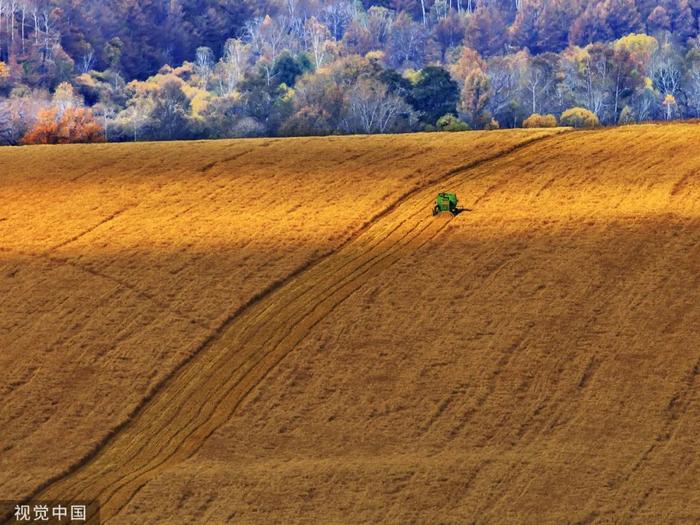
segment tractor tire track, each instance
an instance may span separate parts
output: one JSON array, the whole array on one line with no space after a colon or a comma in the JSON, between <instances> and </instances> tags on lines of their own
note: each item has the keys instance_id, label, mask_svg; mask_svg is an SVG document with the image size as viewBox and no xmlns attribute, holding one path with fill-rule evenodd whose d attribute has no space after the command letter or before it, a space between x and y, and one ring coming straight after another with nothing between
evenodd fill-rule
<instances>
[{"instance_id":1,"label":"tractor tire track","mask_svg":"<svg viewBox=\"0 0 700 525\"><path fill-rule=\"evenodd\" d=\"M274 348L253 365L256 378L254 382L249 381L249 373L244 376L246 380L242 389L242 395L237 391L241 384L241 379L234 380L231 388L216 405L213 410L222 412L217 425L211 427L211 431L202 439L197 447L192 453L196 452L204 441L214 433L219 427L227 421L247 396L276 366L293 348L301 342L312 329L363 285L364 281L358 278L344 286L339 292L323 302L329 304L328 309L323 305L321 315L313 314L319 305L313 306L313 310L294 326ZM155 476L149 475L167 462L181 450L175 447L175 452L161 462L136 475L134 481L127 481L121 486L117 490L126 488L133 484L138 484L131 492L129 499L120 507L117 513L123 509L136 494L142 486ZM177 441L181 442L188 439L204 425L211 421L205 421L200 424L196 422L190 424L187 428L192 428L191 432ZM371 270L374 276L397 260L393 258L387 265L377 265L359 276L360 278ZM445 223L433 234L428 236L414 248L418 249L437 236L445 227ZM232 394L236 401L232 406L227 407L224 403ZM306 321L312 316L312 320L298 332L297 327ZM292 344L284 348L280 346L289 338L293 339Z\"/></svg>"},{"instance_id":2,"label":"tractor tire track","mask_svg":"<svg viewBox=\"0 0 700 525\"><path fill-rule=\"evenodd\" d=\"M470 178L469 170L500 159L530 145L557 137L560 133L535 137L491 156L453 169L423 187L409 191L366 224L340 248L305 266L271 287L232 315L203 342L195 353L161 382L133 413L129 420L119 427L89 455L62 475L43 484L26 500L80 499L100 497L102 519L107 522L128 504L141 487L164 470L192 456L210 435L226 422L251 390L319 323L371 277L383 271L405 255L414 252L439 235L449 222L442 217L432 218L427 211L437 186Z\"/></svg>"},{"instance_id":3,"label":"tractor tire track","mask_svg":"<svg viewBox=\"0 0 700 525\"><path fill-rule=\"evenodd\" d=\"M267 306L254 314L250 320L251 331L242 332L240 339L237 343L242 345L249 343L251 339L258 336L264 323L260 322L267 316L273 316L276 327L273 336L265 339L264 344L277 344L284 337L273 338L290 322L295 318L298 311L289 307L297 300L301 305L316 304L324 300L338 289L355 280L355 271L348 278L337 283L333 282L334 277L328 279L329 287L307 301L302 300L309 292L313 292L316 287L307 287L293 298L274 308L274 312L270 311L273 306ZM392 254L392 248L401 242L417 228L415 226L407 232L403 232L400 239L392 246L386 249L386 254L382 249L377 250L377 254L370 257L365 261L360 261L353 270L357 271L362 270L358 275L366 274L365 267L380 258L382 259ZM213 362L208 364L207 369L198 369L197 374L207 374L218 365ZM342 266L345 267L361 259L363 255L358 255ZM292 310L288 316L282 316L278 314L278 309L283 311L287 309ZM239 371L240 367L246 364L241 362L238 367L233 371L232 375ZM294 287L290 287L290 291L296 291L301 285ZM396 234L397 228L393 228L390 233ZM169 423L179 415L175 413ZM381 248L377 243L372 248ZM142 448L134 452L140 454ZM124 458L128 461L132 457ZM323 273L319 267L319 273ZM286 329L285 334L290 331ZM269 333L269 329L264 332ZM160 442L157 446L161 446Z\"/></svg>"},{"instance_id":4,"label":"tractor tire track","mask_svg":"<svg viewBox=\"0 0 700 525\"><path fill-rule=\"evenodd\" d=\"M262 329L263 324L258 322L262 316L266 314L272 306L268 306L258 313L251 321L254 327L253 333L247 334L246 342L252 337L255 337ZM287 307L295 300L306 295L309 291L313 291L313 287L300 290L301 292L281 306ZM344 264L343 268L362 257L362 253ZM292 288L296 291L304 287L294 284L290 284L290 292ZM198 373L205 374L211 371L213 365L208 368L200 370ZM280 320L280 325L283 326L289 321L289 317ZM316 300L321 296L325 297L329 294L322 293L315 296L312 300ZM391 234L397 229L404 224L404 221L390 231ZM126 461L130 460L133 456L126 458L122 458ZM139 449L134 452L139 453L143 449ZM369 261L376 260L376 256ZM174 415L170 422L177 416ZM331 293L335 288L330 289ZM376 247L376 242L372 247ZM294 317L293 313L289 316ZM239 369L235 369L234 373ZM146 446L148 442L143 445ZM362 266L366 264L364 262ZM89 479L87 483L89 484Z\"/></svg>"},{"instance_id":5,"label":"tractor tire track","mask_svg":"<svg viewBox=\"0 0 700 525\"><path fill-rule=\"evenodd\" d=\"M121 510L143 485L168 466L185 460L197 451L201 445L219 426L227 421L249 391L255 387L280 360L300 342L317 323L321 321L363 284L368 276L378 274L410 251L414 251L437 235L447 224L446 220L434 221L430 218L423 221L418 232L411 235L415 227L410 228L407 239L399 238L396 243L400 245L377 259L368 261L365 268L361 265L336 288L328 294L292 305L298 314L296 322L286 330L280 330L286 323L278 318L283 309L273 308L256 323L257 312L251 312L237 320L220 340L226 347L224 353L203 364L204 370L199 367L188 367L187 374L175 379L152 403L141 419L146 421L142 428L134 427L117 437L110 448L116 453L99 455L93 464L101 464L94 476L79 481L78 486L56 487L56 494L82 494L102 486L93 496L101 502L103 520L107 521ZM240 341L241 335L256 327L258 322L275 325L272 330L266 330L246 340ZM128 456L127 469L112 469L115 459ZM325 275L328 284L343 280L335 273ZM232 344L226 344L231 337Z\"/></svg>"},{"instance_id":6,"label":"tractor tire track","mask_svg":"<svg viewBox=\"0 0 700 525\"><path fill-rule=\"evenodd\" d=\"M407 221L414 219L418 215L424 212L426 206L421 203L412 214L401 222L390 231L393 233L399 228ZM361 258L363 254L362 253L352 258L342 266L343 268ZM252 322L257 322L261 316L265 314L272 306L268 306L265 310L260 313ZM256 333L260 331L263 323L257 323L257 327L255 330ZM285 317L279 325L283 326L289 321ZM300 296L295 297L284 306L288 306ZM296 286L293 283L289 285L290 289L294 287L298 289L300 286ZM449 173L455 176L455 170L453 170ZM307 293L308 289L302 292L302 296ZM197 373L203 373L207 372L207 370L202 370ZM369 237L376 238L376 236L366 235ZM494 159L489 159L483 162L486 162ZM385 239L381 238L379 242L383 241ZM376 259L376 257L373 257L372 260ZM375 243L372 247L373 247L377 244ZM292 317L295 316L293 312ZM256 334L254 332L253 336Z\"/></svg>"},{"instance_id":7,"label":"tractor tire track","mask_svg":"<svg viewBox=\"0 0 700 525\"><path fill-rule=\"evenodd\" d=\"M616 481L613 487L617 488L623 485L629 485L630 480L641 472L652 459L656 455L671 441L683 416L687 413L688 406L693 402L691 396L695 388L700 372L700 357L697 357L683 379L680 385L669 400L665 409L665 417L662 425L654 439L622 479ZM630 509L627 514L626 521L631 521L642 510L654 488L653 486L647 486L643 494L639 497L639 487L633 487L624 492L622 498L631 504L627 505Z\"/></svg>"},{"instance_id":8,"label":"tractor tire track","mask_svg":"<svg viewBox=\"0 0 700 525\"><path fill-rule=\"evenodd\" d=\"M55 245L47 250L46 254L54 252L72 243L77 241L93 232L105 224L112 221L139 204L136 204L131 204L116 211L80 233Z\"/></svg>"},{"instance_id":9,"label":"tractor tire track","mask_svg":"<svg viewBox=\"0 0 700 525\"><path fill-rule=\"evenodd\" d=\"M317 295L313 296L310 300L302 303L304 307L310 304L317 304L325 300L330 295L350 282L356 280L356 274L354 273L350 277ZM267 307L250 320L250 324L253 328L253 333L246 333L245 339L239 343L244 344L249 343L252 338L256 337L260 334L262 323L259 322L263 316L267 315L271 307ZM294 317L298 317L296 310L284 318L280 318L278 324L280 328L284 327L288 322L292 322L292 329L299 323L294 321ZM274 345L273 352L279 345L279 341L291 332L291 330L286 330L283 336L273 341L275 334L264 341L264 345ZM139 449L132 451L132 456L123 459L127 462L137 454L142 452L145 447L151 444L155 437L142 445ZM237 368L234 369L231 374L226 380L227 382L239 372L241 368L246 363L239 363ZM199 370L198 373L205 374L211 372L215 367L215 363L209 363L208 368ZM375 256L365 263L360 264L357 269L362 269L376 260L380 256ZM181 413L177 412L165 423L167 425L173 422ZM309 291L313 291L313 288L309 288L297 295L297 299L305 296ZM177 431L186 430L192 422L190 419L185 425L181 425ZM166 447L175 439L179 437L177 434L169 437ZM415 230L415 228L402 237L398 244ZM281 308L286 308L292 304L294 300L285 303ZM361 276L368 271L364 270L358 273L357 277ZM89 485L92 481L87 479L86 484ZM157 436L158 440L162 440L163 436ZM183 393L180 389L177 393ZM389 253L382 258L392 254ZM163 446L160 443L156 446ZM278 312L274 311L273 315Z\"/></svg>"},{"instance_id":10,"label":"tractor tire track","mask_svg":"<svg viewBox=\"0 0 700 525\"><path fill-rule=\"evenodd\" d=\"M198 170L202 173L205 173L210 171L216 167L225 164L232 162L254 151L254 149L248 149L243 151L229 157L211 162L205 165Z\"/></svg>"}]
</instances>

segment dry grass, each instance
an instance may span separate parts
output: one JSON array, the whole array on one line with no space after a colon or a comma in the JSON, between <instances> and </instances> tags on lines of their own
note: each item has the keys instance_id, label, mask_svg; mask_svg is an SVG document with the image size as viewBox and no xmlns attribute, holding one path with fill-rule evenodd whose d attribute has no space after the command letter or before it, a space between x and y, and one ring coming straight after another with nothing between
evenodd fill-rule
<instances>
[{"instance_id":1,"label":"dry grass","mask_svg":"<svg viewBox=\"0 0 700 525\"><path fill-rule=\"evenodd\" d=\"M371 138L366 137L17 148L0 149L0 368L7 371L0 382L0 494L7 498L23 496L82 459L124 421L157 384L205 343L233 314L263 290L346 241L367 222L408 191L457 166L489 156L535 137L526 131L461 135L423 135Z\"/></svg>"},{"instance_id":2,"label":"dry grass","mask_svg":"<svg viewBox=\"0 0 700 525\"><path fill-rule=\"evenodd\" d=\"M700 344L700 162L695 155L700 132L695 125L647 126L558 135L454 174L444 183L416 192L338 248L367 219L415 185L531 136L511 133L275 141L254 161L239 157L242 174L208 201L200 197L229 171L192 183L203 148L245 148L245 143L190 144L170 174L123 173L150 188L132 193L143 201L79 239L47 254L48 250L116 212L110 208L80 223L99 197L76 198L76 226L55 238L39 240L44 227L0 224L4 246L1 291L17 298L0 317L13 362L29 378L3 395L2 419L18 409L40 418L42 393L66 410L82 409L65 439L65 463L51 466L49 440L59 435L55 411L20 445L18 433L31 418L10 429L0 421L0 442L14 445L0 458L0 490L23 494L77 456L126 413L160 377L220 325L216 335L91 462L40 494L44 496L98 496L113 523L270 522L570 523L581 522L686 523L700 521L700 467L698 463ZM335 250L324 261L301 272L228 323L219 323L252 295L326 250ZM230 213L248 206L265 179L267 188L290 188L275 200L296 210L283 214ZM429 216L430 200L437 188L456 190L469 210L454 218ZM310 200L320 191L334 191L344 204L316 209ZM48 178L36 177L25 189L46 207ZM28 474L27 446L44 464ZM194 204L195 219L178 223L178 211ZM73 370L82 366L90 379L72 386ZM233 242L259 237L267 242L232 249ZM41 370L58 371L71 370L51 383ZM17 176L0 188L16 192L23 178ZM282 253L287 264L265 265L272 256ZM122 356L124 375L108 378ZM407 158L404 164L379 160L383 155ZM19 194L8 202L27 208ZM122 340L118 327L133 330Z\"/></svg>"}]
</instances>

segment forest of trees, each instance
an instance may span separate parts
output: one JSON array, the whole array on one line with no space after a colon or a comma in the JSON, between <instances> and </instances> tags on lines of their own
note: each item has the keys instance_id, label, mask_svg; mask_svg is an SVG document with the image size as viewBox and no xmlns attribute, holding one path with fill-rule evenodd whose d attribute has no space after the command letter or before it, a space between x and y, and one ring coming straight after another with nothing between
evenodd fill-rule
<instances>
[{"instance_id":1,"label":"forest of trees","mask_svg":"<svg viewBox=\"0 0 700 525\"><path fill-rule=\"evenodd\" d=\"M700 117L700 0L56 0L0 0L0 144L149 140L347 133L370 133L565 125L588 126Z\"/></svg>"}]
</instances>

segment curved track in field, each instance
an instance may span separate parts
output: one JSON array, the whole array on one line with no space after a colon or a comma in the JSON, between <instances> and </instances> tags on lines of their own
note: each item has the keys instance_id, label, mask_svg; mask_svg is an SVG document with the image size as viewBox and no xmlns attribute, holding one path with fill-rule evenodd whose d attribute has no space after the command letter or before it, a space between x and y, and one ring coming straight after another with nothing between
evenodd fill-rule
<instances>
[{"instance_id":1,"label":"curved track in field","mask_svg":"<svg viewBox=\"0 0 700 525\"><path fill-rule=\"evenodd\" d=\"M211 337L194 357L172 375L149 400L142 405L131 420L121 428L95 453L62 477L37 490L32 496L32 500L99 500L102 521L107 522L124 508L143 485L167 468L192 456L209 436L230 417L245 397L306 335L320 321L369 279L434 238L451 221L450 216L432 217L430 212L433 195L446 184L463 182L471 177L471 169L500 159L529 145L549 139L557 140L555 135L533 139L492 157L448 172L440 181L406 195L367 225L344 246L274 288L230 320Z\"/></svg>"}]
</instances>

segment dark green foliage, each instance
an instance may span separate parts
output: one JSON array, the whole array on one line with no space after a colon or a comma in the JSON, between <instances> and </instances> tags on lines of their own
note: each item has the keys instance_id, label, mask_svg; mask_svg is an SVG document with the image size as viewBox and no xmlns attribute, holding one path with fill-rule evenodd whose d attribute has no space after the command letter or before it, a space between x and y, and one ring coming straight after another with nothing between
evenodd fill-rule
<instances>
[{"instance_id":1,"label":"dark green foliage","mask_svg":"<svg viewBox=\"0 0 700 525\"><path fill-rule=\"evenodd\" d=\"M436 127L437 131L449 131L447 132L466 131L471 129L469 125L463 121L459 120L454 114L448 114L441 117L437 120Z\"/></svg>"},{"instance_id":2,"label":"dark green foliage","mask_svg":"<svg viewBox=\"0 0 700 525\"><path fill-rule=\"evenodd\" d=\"M386 69L381 72L378 77L380 81L384 83L387 87L388 92L404 98L405 100L409 100L413 87L410 81L404 77L394 69Z\"/></svg>"},{"instance_id":3,"label":"dark green foliage","mask_svg":"<svg viewBox=\"0 0 700 525\"><path fill-rule=\"evenodd\" d=\"M422 122L426 124L435 124L438 118L448 113L457 114L457 103L459 99L459 85L454 81L446 70L440 67L430 66L422 70L418 81L411 91L409 102L419 114Z\"/></svg>"},{"instance_id":4,"label":"dark green foliage","mask_svg":"<svg viewBox=\"0 0 700 525\"><path fill-rule=\"evenodd\" d=\"M295 57L290 52L284 52L276 59L273 69L273 78L277 84L284 84L290 87L294 86L299 76L313 69L311 62L306 54L302 54Z\"/></svg>"},{"instance_id":5,"label":"dark green foliage","mask_svg":"<svg viewBox=\"0 0 700 525\"><path fill-rule=\"evenodd\" d=\"M262 126L263 134L270 135L276 135L282 123L291 113L291 100L284 99L285 89L281 84L272 83L268 84L263 74L249 77L241 86L242 96L242 108L244 113Z\"/></svg>"}]
</instances>

